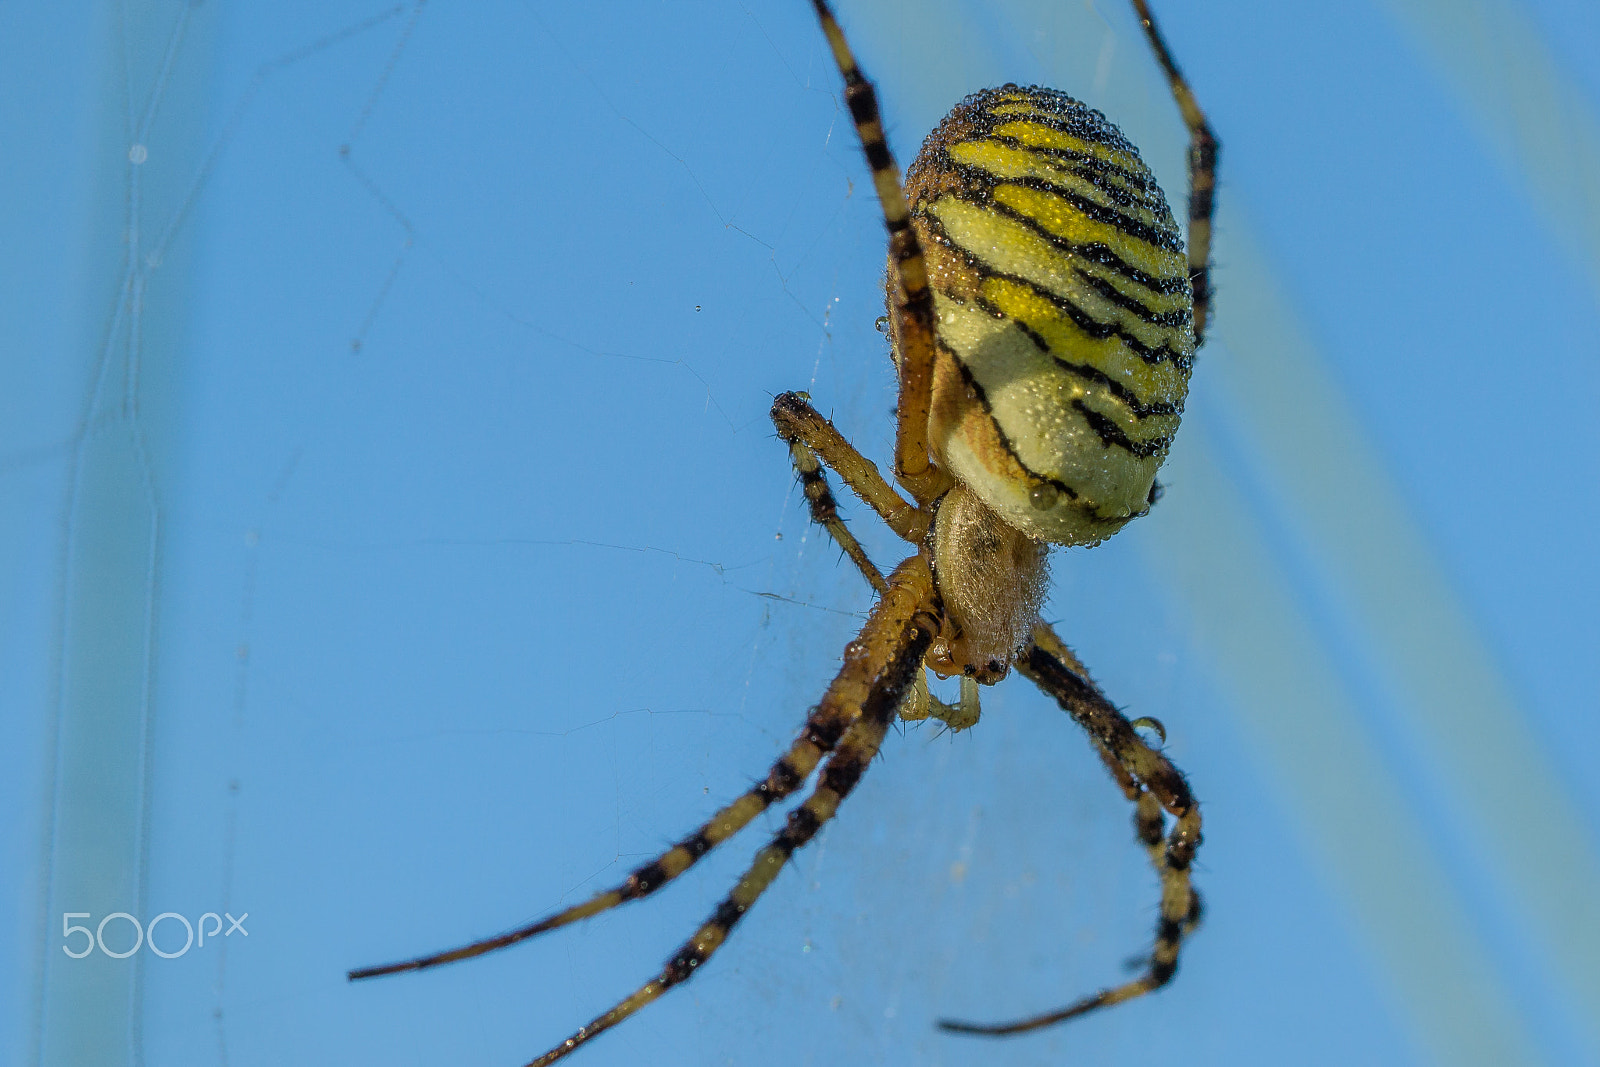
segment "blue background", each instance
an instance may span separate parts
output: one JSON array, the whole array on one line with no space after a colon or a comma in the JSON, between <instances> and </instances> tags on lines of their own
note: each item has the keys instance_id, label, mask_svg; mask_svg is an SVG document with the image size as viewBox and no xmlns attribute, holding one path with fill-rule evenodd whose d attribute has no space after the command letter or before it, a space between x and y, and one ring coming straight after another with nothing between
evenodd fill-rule
<instances>
[{"instance_id":1,"label":"blue background","mask_svg":"<svg viewBox=\"0 0 1600 1067\"><path fill-rule=\"evenodd\" d=\"M122 5L0 6L0 144L0 635L0 904L0 1056L25 1064L524 1063L650 977L735 879L775 814L653 899L505 953L435 972L350 987L343 971L487 935L609 886L761 775L819 695L871 601L806 515L765 413L775 392L805 388L867 454L887 460L893 385L880 334L883 239L874 198L808 5L787 3ZM965 735L904 728L843 810L695 980L583 1051L575 1063L1600 1063L1600 822L1586 801L1599 737L1600 431L1600 11L1574 0L1362 0L1319 6L1172 0L1157 11L1224 143L1214 340L1204 349L1159 508L1100 549L1058 551L1048 613L1122 707L1161 719L1208 818L1197 878L1210 909L1170 990L1076 1024L997 1044L936 1033L936 1017L1004 1019L1052 1008L1124 975L1154 924L1155 882L1130 836L1126 806L1071 723L1020 678L985 692L985 721ZM1130 15L1119 3L846 2L840 17L879 88L899 159L966 92L1008 80L1055 84L1112 115L1181 203L1184 134ZM249 912L248 930L173 959L63 956L62 914ZM903 550L864 514L854 525L881 562Z\"/></svg>"}]
</instances>

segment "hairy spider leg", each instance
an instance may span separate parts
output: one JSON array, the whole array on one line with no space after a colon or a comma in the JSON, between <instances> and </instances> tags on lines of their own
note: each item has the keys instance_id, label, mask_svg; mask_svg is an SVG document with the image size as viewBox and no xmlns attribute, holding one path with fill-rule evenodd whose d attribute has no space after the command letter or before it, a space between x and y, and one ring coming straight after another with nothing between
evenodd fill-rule
<instances>
[{"instance_id":1,"label":"hairy spider leg","mask_svg":"<svg viewBox=\"0 0 1600 1067\"><path fill-rule=\"evenodd\" d=\"M1166 764L1156 780L1170 783L1174 775L1183 785L1182 789L1165 788L1162 793L1172 805L1175 817L1183 814L1187 785L1181 773L1157 750L1137 754L1127 765L1093 731L1086 731L1100 758L1129 801L1135 804L1134 824L1137 838L1146 846L1158 876L1165 872L1167 843L1164 836L1163 801L1129 769L1129 765L1141 768ZM1106 714L1105 708L1118 717L1122 715L1110 702L1083 664L1047 623L1040 621L1032 634L1034 645L1079 679L1103 704L1098 714ZM1185 937L1198 921L1198 912L1185 931ZM1128 744L1124 749L1124 758L1135 748ZM1191 795L1186 802L1193 807L1194 802ZM1026 673L1026 654L1021 669ZM1049 695L1057 696L1053 690L1045 690ZM1144 742L1135 734L1135 738L1141 746Z\"/></svg>"},{"instance_id":2,"label":"hairy spider leg","mask_svg":"<svg viewBox=\"0 0 1600 1067\"><path fill-rule=\"evenodd\" d=\"M837 505L822 469L822 464L815 452L801 441L791 440L790 445L790 456L807 501L812 522L821 527L851 560L867 582L880 594L887 588L886 580L840 516Z\"/></svg>"},{"instance_id":3,"label":"hairy spider leg","mask_svg":"<svg viewBox=\"0 0 1600 1067\"><path fill-rule=\"evenodd\" d=\"M786 392L775 398L770 414L779 436L791 444L803 444L823 464L834 471L859 498L879 514L892 531L910 544L920 547L927 534L930 518L927 512L906 501L890 485L872 461L861 454L832 423L812 406L806 393Z\"/></svg>"},{"instance_id":4,"label":"hairy spider leg","mask_svg":"<svg viewBox=\"0 0 1600 1067\"><path fill-rule=\"evenodd\" d=\"M1140 737L1136 729L1108 700L1051 628L1042 622L1034 626L1033 641L1017 662L1018 669L1049 695L1091 736L1113 769L1113 776L1135 802L1135 829L1162 878L1158 922L1148 968L1139 977L1081 999L1059 1010L1000 1025L941 1020L938 1025L946 1031L994 1036L1015 1034L1038 1029L1143 995L1168 983L1176 972L1182 941L1200 920L1201 903L1190 882L1190 868L1201 839L1200 810L1181 771ZM1173 815L1175 824L1164 840L1162 808Z\"/></svg>"},{"instance_id":5,"label":"hairy spider leg","mask_svg":"<svg viewBox=\"0 0 1600 1067\"><path fill-rule=\"evenodd\" d=\"M1163 871L1165 863L1165 827L1163 809L1159 800L1137 780L1100 739L1092 734L1088 734L1089 741L1113 780L1119 787L1128 801L1134 805L1133 823L1137 839L1145 848L1159 877ZM1056 656L1066 669L1076 674L1103 695L1086 670L1065 645L1061 645L1062 654ZM1041 622L1040 627L1048 627Z\"/></svg>"},{"instance_id":6,"label":"hairy spider leg","mask_svg":"<svg viewBox=\"0 0 1600 1067\"><path fill-rule=\"evenodd\" d=\"M950 475L931 462L927 434L932 395L935 350L934 307L923 253L912 226L902 183L901 171L885 141L875 90L859 69L842 32L826 0L813 0L813 5L845 85L845 97L883 212L891 266L891 301L899 347L899 388L894 475L921 506L929 505L953 485Z\"/></svg>"},{"instance_id":7,"label":"hairy spider leg","mask_svg":"<svg viewBox=\"0 0 1600 1067\"><path fill-rule=\"evenodd\" d=\"M931 571L919 555L904 561L890 577L887 588L859 635L846 647L843 666L823 698L823 705L853 709L836 717L852 722L823 768L813 793L789 815L784 828L761 850L737 885L656 977L526 1067L546 1067L660 997L665 991L689 979L726 940L731 930L778 875L792 854L811 840L851 792L878 751L889 725L938 630Z\"/></svg>"},{"instance_id":8,"label":"hairy spider leg","mask_svg":"<svg viewBox=\"0 0 1600 1067\"><path fill-rule=\"evenodd\" d=\"M1211 305L1210 260L1216 171L1220 145L1191 88L1176 64L1146 0L1131 0L1146 37L1166 77L1190 137L1188 157L1189 186L1187 254L1193 297L1193 336L1196 350L1202 345Z\"/></svg>"}]
</instances>

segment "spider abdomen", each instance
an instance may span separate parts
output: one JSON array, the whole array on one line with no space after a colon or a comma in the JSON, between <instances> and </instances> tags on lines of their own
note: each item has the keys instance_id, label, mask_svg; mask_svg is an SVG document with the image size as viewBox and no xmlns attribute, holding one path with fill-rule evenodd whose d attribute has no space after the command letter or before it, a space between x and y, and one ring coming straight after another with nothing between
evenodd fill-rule
<instances>
[{"instance_id":1,"label":"spider abdomen","mask_svg":"<svg viewBox=\"0 0 1600 1067\"><path fill-rule=\"evenodd\" d=\"M906 189L933 288L939 342L928 438L935 458L1001 516L1031 536L1056 543L1083 544L1099 542L1146 509L1155 475L1178 428L1193 354L1193 299L1182 238L1160 188L1132 145L1098 112L1053 89L1005 86L968 97L934 130L908 172Z\"/></svg>"}]
</instances>

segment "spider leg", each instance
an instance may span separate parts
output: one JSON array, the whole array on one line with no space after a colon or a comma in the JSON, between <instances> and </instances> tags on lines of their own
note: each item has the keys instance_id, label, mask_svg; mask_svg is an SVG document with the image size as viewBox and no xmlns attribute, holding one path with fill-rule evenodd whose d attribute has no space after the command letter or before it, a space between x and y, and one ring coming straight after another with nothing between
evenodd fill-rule
<instances>
[{"instance_id":1,"label":"spider leg","mask_svg":"<svg viewBox=\"0 0 1600 1067\"><path fill-rule=\"evenodd\" d=\"M851 560L869 584L880 594L886 590L887 582L838 512L837 503L832 494L817 455L807 444L794 440L790 442L791 460L801 483L809 506L811 520L825 530Z\"/></svg>"},{"instance_id":2,"label":"spider leg","mask_svg":"<svg viewBox=\"0 0 1600 1067\"><path fill-rule=\"evenodd\" d=\"M1210 282L1210 252L1217 162L1220 144L1186 80L1178 68L1149 8L1147 0L1131 0L1146 36L1165 75L1190 136L1189 158L1188 263L1193 290L1193 328L1195 348L1201 347L1208 319L1212 293Z\"/></svg>"},{"instance_id":3,"label":"spider leg","mask_svg":"<svg viewBox=\"0 0 1600 1067\"><path fill-rule=\"evenodd\" d=\"M971 677L963 676L959 679L960 696L956 704L948 704L933 696L929 689L925 672L919 675L900 710L900 719L907 721L917 721L932 718L944 723L951 732L959 732L969 728L979 721L981 710L977 684Z\"/></svg>"},{"instance_id":4,"label":"spider leg","mask_svg":"<svg viewBox=\"0 0 1600 1067\"><path fill-rule=\"evenodd\" d=\"M1134 822L1136 837L1144 845L1159 876L1165 867L1164 817L1160 801L1137 780L1097 736L1090 735L1090 740L1110 775L1122 790L1127 800L1135 805ZM1087 671L1078 671L1082 676L1087 677Z\"/></svg>"},{"instance_id":5,"label":"spider leg","mask_svg":"<svg viewBox=\"0 0 1600 1067\"><path fill-rule=\"evenodd\" d=\"M901 563L889 580L888 587L858 637L846 647L843 666L823 698L823 706L847 707L853 710L838 717L852 720L826 764L811 795L789 815L783 829L761 850L733 890L656 977L527 1066L545 1067L620 1022L694 974L726 940L733 927L776 878L791 855L811 839L853 789L875 755L938 627L932 610L933 592L931 571L919 556Z\"/></svg>"},{"instance_id":6,"label":"spider leg","mask_svg":"<svg viewBox=\"0 0 1600 1067\"><path fill-rule=\"evenodd\" d=\"M931 407L935 351L934 308L924 257L912 226L899 167L886 143L874 87L859 70L845 37L826 0L813 0L813 6L845 84L845 101L863 149L882 208L888 237L893 315L899 362L899 391L895 453L895 475L920 505L927 505L950 487L949 476L931 463L926 431Z\"/></svg>"},{"instance_id":7,"label":"spider leg","mask_svg":"<svg viewBox=\"0 0 1600 1067\"><path fill-rule=\"evenodd\" d=\"M1092 994L1056 1011L1004 1024L979 1024L941 1020L938 1026L948 1031L1002 1036L1034 1030L1143 995L1166 984L1175 975L1182 941L1200 920L1200 899L1190 884L1190 866L1201 839L1200 811L1181 772L1141 738L1134 726L1110 703L1080 663L1049 626L1041 622L1035 625L1031 642L1017 660L1016 667L1059 703L1090 735L1124 793L1135 802L1135 827L1160 875L1162 885L1158 922L1148 968L1134 980ZM1175 818L1171 832L1163 839L1163 808Z\"/></svg>"},{"instance_id":8,"label":"spider leg","mask_svg":"<svg viewBox=\"0 0 1600 1067\"><path fill-rule=\"evenodd\" d=\"M770 414L779 435L793 446L802 445L822 464L833 470L860 499L874 509L895 533L911 544L920 546L926 535L929 522L927 514L903 499L886 481L875 464L852 446L830 421L813 407L805 393L787 392L775 398ZM832 530L820 517L818 522ZM818 512L813 505L814 518Z\"/></svg>"},{"instance_id":9,"label":"spider leg","mask_svg":"<svg viewBox=\"0 0 1600 1067\"><path fill-rule=\"evenodd\" d=\"M400 962L354 970L347 974L352 981L433 967L485 954L649 895L689 869L707 853L736 834L763 811L797 791L863 713L860 700L825 699L811 713L796 740L774 764L763 781L725 807L659 857L635 869L624 882L585 901L527 925L464 946ZM865 629L860 641L868 640Z\"/></svg>"}]
</instances>

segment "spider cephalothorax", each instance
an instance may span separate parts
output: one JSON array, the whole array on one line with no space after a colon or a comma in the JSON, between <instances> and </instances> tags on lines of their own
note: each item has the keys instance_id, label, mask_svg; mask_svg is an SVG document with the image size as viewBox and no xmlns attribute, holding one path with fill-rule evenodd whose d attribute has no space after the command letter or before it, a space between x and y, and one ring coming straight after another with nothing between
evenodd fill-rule
<instances>
[{"instance_id":1,"label":"spider cephalothorax","mask_svg":"<svg viewBox=\"0 0 1600 1067\"><path fill-rule=\"evenodd\" d=\"M1007 522L965 485L956 485L940 499L930 538L930 558L946 622L927 659L928 666L944 675L968 675L981 684L994 684L1007 674L1017 653L1027 642L1047 590L1049 544L1034 539Z\"/></svg>"},{"instance_id":2,"label":"spider cephalothorax","mask_svg":"<svg viewBox=\"0 0 1600 1067\"><path fill-rule=\"evenodd\" d=\"M978 684L994 684L1015 668L1057 701L1085 730L1135 812L1135 829L1161 879L1159 920L1143 974L1052 1012L999 1026L941 1022L946 1030L997 1035L1031 1030L1141 995L1171 980L1180 947L1201 913L1188 873L1200 836L1200 814L1182 774L1109 702L1051 627L1040 620L1050 544L1093 545L1149 509L1159 492L1154 478L1175 433L1209 305L1208 264L1216 142L1141 0L1131 0L1191 134L1188 249L1157 185L1131 144L1098 112L1054 90L1007 85L963 100L927 141L903 184L884 137L873 87L861 74L826 0L811 0L845 84L845 98L872 174L889 236L888 316L899 389L892 486L800 392L777 396L771 415L801 480L811 511L880 596L830 687L764 779L619 886L533 924L447 952L351 973L353 979L430 967L494 950L649 895L815 777L815 783L725 900L652 980L529 1065L549 1065L690 977L718 948L787 862L830 819L873 759L893 719L939 718L955 730L978 721ZM885 577L841 519L823 469L831 469L915 551ZM960 676L961 700L947 706L929 695L925 673Z\"/></svg>"}]
</instances>

